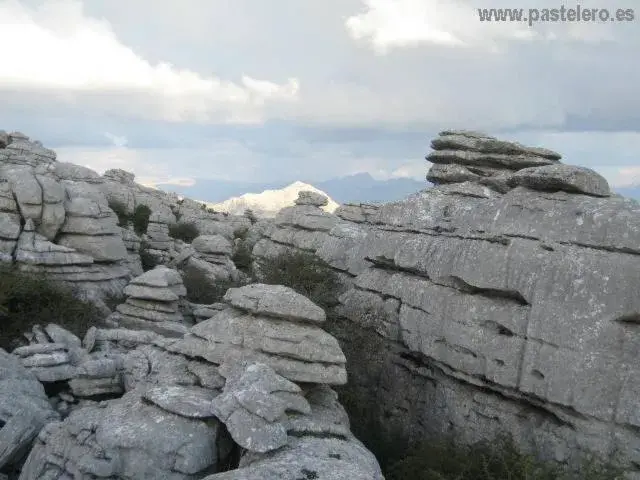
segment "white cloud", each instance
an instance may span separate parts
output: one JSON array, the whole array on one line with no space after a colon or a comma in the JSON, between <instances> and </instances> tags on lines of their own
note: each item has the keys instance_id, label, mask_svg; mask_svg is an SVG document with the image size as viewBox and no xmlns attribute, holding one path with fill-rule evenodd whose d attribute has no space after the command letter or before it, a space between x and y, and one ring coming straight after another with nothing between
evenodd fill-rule
<instances>
[{"instance_id":1,"label":"white cloud","mask_svg":"<svg viewBox=\"0 0 640 480\"><path fill-rule=\"evenodd\" d=\"M494 22L480 21L478 10L482 8L518 8L505 0L497 0L481 5L469 0L361 0L366 8L365 12L349 17L344 25L354 39L368 41L377 53L384 54L395 48L410 47L427 44L449 47L476 47L496 52L504 52L500 45L508 40L525 41L552 41L573 40L586 43L596 43L618 40L626 27L633 28L633 22L628 22L624 25L607 22L537 22L531 26L526 22ZM528 15L529 7L537 9L557 9L560 5L544 5L538 0L533 0L523 10L524 18ZM580 1L581 7L602 7L591 0Z\"/></svg>"},{"instance_id":2,"label":"white cloud","mask_svg":"<svg viewBox=\"0 0 640 480\"><path fill-rule=\"evenodd\" d=\"M107 21L89 17L84 13L82 3L77 0L46 0L37 8L26 7L16 0L0 0L0 44L11 47L3 49L3 57L0 63L0 89L28 89L89 95L117 93L119 98L126 97L121 106L123 110L134 109L142 116L172 121L196 121L223 120L241 122L259 122L262 118L262 109L265 104L296 100L299 88L298 80L292 78L282 85L264 80L258 80L245 75L238 84L212 76L203 76L190 70L178 68L167 62L152 64L120 41Z\"/></svg>"},{"instance_id":3,"label":"white cloud","mask_svg":"<svg viewBox=\"0 0 640 480\"><path fill-rule=\"evenodd\" d=\"M432 44L444 46L470 47L480 45L495 48L494 40L504 38L530 39L536 36L536 32L525 25L514 23L483 23L479 21L477 8L459 0L362 0L367 8L366 12L349 17L346 21L346 27L355 40L367 39L378 53L386 53L392 48L416 46L422 44Z\"/></svg>"}]
</instances>

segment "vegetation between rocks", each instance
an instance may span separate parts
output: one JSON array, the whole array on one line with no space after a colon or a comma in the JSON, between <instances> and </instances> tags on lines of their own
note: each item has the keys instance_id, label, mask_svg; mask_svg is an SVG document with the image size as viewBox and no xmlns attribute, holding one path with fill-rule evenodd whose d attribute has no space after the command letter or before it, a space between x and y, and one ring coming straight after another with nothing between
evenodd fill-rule
<instances>
[{"instance_id":1,"label":"vegetation between rocks","mask_svg":"<svg viewBox=\"0 0 640 480\"><path fill-rule=\"evenodd\" d=\"M138 252L141 260L141 265L144 272L154 269L159 263L158 259L149 251L150 247L149 243L143 240L141 244Z\"/></svg>"},{"instance_id":2,"label":"vegetation between rocks","mask_svg":"<svg viewBox=\"0 0 640 480\"><path fill-rule=\"evenodd\" d=\"M132 214L128 214L126 205L121 202L113 200L109 202L109 206L114 212L118 218L118 225L123 228L127 228L132 225L136 234L140 236L147 232L151 210L147 205L137 205Z\"/></svg>"},{"instance_id":3,"label":"vegetation between rocks","mask_svg":"<svg viewBox=\"0 0 640 480\"><path fill-rule=\"evenodd\" d=\"M191 222L178 222L173 224L169 225L169 236L174 239L183 241L187 243L191 243L194 239L198 237L200 234L199 230L195 224Z\"/></svg>"},{"instance_id":4,"label":"vegetation between rocks","mask_svg":"<svg viewBox=\"0 0 640 480\"><path fill-rule=\"evenodd\" d=\"M311 253L300 251L278 255L274 257L260 260L259 264L261 275L261 282L274 285L284 285L307 297L320 306L329 310L338 304L338 297L342 287L337 273L321 259Z\"/></svg>"},{"instance_id":5,"label":"vegetation between rocks","mask_svg":"<svg viewBox=\"0 0 640 480\"><path fill-rule=\"evenodd\" d=\"M101 313L95 305L80 298L75 289L65 284L48 279L41 274L33 274L22 272L10 265L0 265L0 347L9 350L19 346L25 332L29 331L36 324L45 325L51 323L57 324L69 330L82 338L89 327L98 323L102 318Z\"/></svg>"},{"instance_id":6,"label":"vegetation between rocks","mask_svg":"<svg viewBox=\"0 0 640 480\"><path fill-rule=\"evenodd\" d=\"M183 273L183 283L187 291L187 300L193 303L202 304L211 304L221 302L224 295L228 289L240 286L240 284L231 280L225 281L219 280L214 282L203 272L187 265Z\"/></svg>"}]
</instances>

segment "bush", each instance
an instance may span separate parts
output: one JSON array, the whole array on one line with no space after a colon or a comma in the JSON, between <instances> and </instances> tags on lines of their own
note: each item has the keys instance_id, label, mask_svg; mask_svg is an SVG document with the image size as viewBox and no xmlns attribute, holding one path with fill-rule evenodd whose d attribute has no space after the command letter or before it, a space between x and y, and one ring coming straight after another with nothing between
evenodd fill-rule
<instances>
[{"instance_id":1,"label":"bush","mask_svg":"<svg viewBox=\"0 0 640 480\"><path fill-rule=\"evenodd\" d=\"M232 260L236 267L238 269L250 277L253 277L252 253L251 249L244 239L237 244Z\"/></svg>"},{"instance_id":2,"label":"bush","mask_svg":"<svg viewBox=\"0 0 640 480\"><path fill-rule=\"evenodd\" d=\"M298 251L284 253L272 258L260 260L259 265L263 284L284 285L311 299L316 304L326 309L332 308L338 304L338 297L342 288L338 275L328 264L316 256L307 252Z\"/></svg>"},{"instance_id":3,"label":"bush","mask_svg":"<svg viewBox=\"0 0 640 480\"><path fill-rule=\"evenodd\" d=\"M149 252L149 247L150 249L148 242L142 241L140 246L139 253L141 261L141 265L144 272L154 269L159 263L157 259L154 255Z\"/></svg>"},{"instance_id":4,"label":"bush","mask_svg":"<svg viewBox=\"0 0 640 480\"><path fill-rule=\"evenodd\" d=\"M187 265L184 271L183 278L183 282L187 292L187 300L193 303L204 304L209 304L221 302L224 295L229 288L240 286L237 282L230 281L222 281L212 282L209 277L199 270Z\"/></svg>"},{"instance_id":5,"label":"bush","mask_svg":"<svg viewBox=\"0 0 640 480\"><path fill-rule=\"evenodd\" d=\"M191 243L194 239L198 237L200 233L197 227L194 223L186 222L179 222L169 226L169 236L175 239L181 240L187 243Z\"/></svg>"},{"instance_id":6,"label":"bush","mask_svg":"<svg viewBox=\"0 0 640 480\"><path fill-rule=\"evenodd\" d=\"M118 218L118 225L123 228L127 228L131 220L130 216L128 215L126 206L124 203L117 201L109 201L109 206L114 212Z\"/></svg>"},{"instance_id":7,"label":"bush","mask_svg":"<svg viewBox=\"0 0 640 480\"><path fill-rule=\"evenodd\" d=\"M245 217L248 218L251 223L252 224L253 224L257 223L258 219L253 210L251 209L245 209L244 214Z\"/></svg>"},{"instance_id":8,"label":"bush","mask_svg":"<svg viewBox=\"0 0 640 480\"><path fill-rule=\"evenodd\" d=\"M135 233L140 236L146 233L148 228L149 220L151 214L151 210L148 206L144 205L137 205L131 217L131 221L133 225Z\"/></svg>"},{"instance_id":9,"label":"bush","mask_svg":"<svg viewBox=\"0 0 640 480\"><path fill-rule=\"evenodd\" d=\"M29 331L36 324L44 324L55 323L69 330L82 338L89 327L100 322L102 318L101 313L95 305L88 301L80 299L76 290L65 284L48 279L40 274L32 274L21 272L14 267L6 265L0 267L0 347L9 350L19 346L25 332Z\"/></svg>"}]
</instances>

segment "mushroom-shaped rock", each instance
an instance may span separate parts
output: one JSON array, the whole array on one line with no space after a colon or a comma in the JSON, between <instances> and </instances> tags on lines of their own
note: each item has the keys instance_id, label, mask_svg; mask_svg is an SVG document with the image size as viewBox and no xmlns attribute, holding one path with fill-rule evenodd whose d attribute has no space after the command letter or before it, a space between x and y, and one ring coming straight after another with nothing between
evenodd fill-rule
<instances>
[{"instance_id":1,"label":"mushroom-shaped rock","mask_svg":"<svg viewBox=\"0 0 640 480\"><path fill-rule=\"evenodd\" d=\"M253 314L286 319L293 321L316 323L323 323L326 319L326 315L323 309L307 298L288 287L280 285L252 284L243 287L229 289L222 300L235 307Z\"/></svg>"},{"instance_id":2,"label":"mushroom-shaped rock","mask_svg":"<svg viewBox=\"0 0 640 480\"><path fill-rule=\"evenodd\" d=\"M179 272L163 266L159 266L132 280L123 291L128 297L126 301L116 307L116 312L109 317L108 321L111 326L120 326L135 329L148 329L164 335L181 337L187 330L184 317L180 309L180 303L186 294L186 290Z\"/></svg>"},{"instance_id":3,"label":"mushroom-shaped rock","mask_svg":"<svg viewBox=\"0 0 640 480\"><path fill-rule=\"evenodd\" d=\"M514 186L518 185L527 187L534 190L549 191L564 191L570 193L577 193L599 197L606 197L611 195L608 183L604 177L589 168L577 166L561 164L536 167L523 169L510 176L509 183Z\"/></svg>"},{"instance_id":4,"label":"mushroom-shaped rock","mask_svg":"<svg viewBox=\"0 0 640 480\"><path fill-rule=\"evenodd\" d=\"M324 312L309 300L286 287L257 284L228 290L224 300L232 306L220 311L212 317L193 326L184 338L167 343L166 350L194 358L199 357L218 365L231 361L241 361L265 363L275 370L278 374L290 380L310 383L343 384L347 381L345 365L346 359L337 340L319 327L319 320L324 319Z\"/></svg>"}]
</instances>

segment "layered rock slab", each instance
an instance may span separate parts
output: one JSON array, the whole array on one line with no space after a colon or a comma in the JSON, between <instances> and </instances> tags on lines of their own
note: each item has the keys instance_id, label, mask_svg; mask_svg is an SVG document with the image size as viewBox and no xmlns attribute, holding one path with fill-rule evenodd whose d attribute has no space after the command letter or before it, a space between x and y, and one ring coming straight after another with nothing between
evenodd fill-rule
<instances>
[{"instance_id":1,"label":"layered rock slab","mask_svg":"<svg viewBox=\"0 0 640 480\"><path fill-rule=\"evenodd\" d=\"M323 316L324 312L304 297L286 287L255 284L235 289L229 289L224 299L230 307L217 313L211 318L194 325L184 338L167 345L167 350L194 357L198 356L219 365L225 362L255 362L267 364L279 374L292 381L341 385L346 382L345 358L336 339L316 325ZM274 302L278 298L288 300L282 303Z\"/></svg>"},{"instance_id":2,"label":"layered rock slab","mask_svg":"<svg viewBox=\"0 0 640 480\"><path fill-rule=\"evenodd\" d=\"M138 329L145 329L171 336L181 336L188 331L181 309L181 304L184 300L186 293L180 274L175 270L163 266L159 266L133 279L124 289L124 293L127 297L125 303L118 305L115 312L107 320L111 326Z\"/></svg>"}]
</instances>

